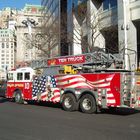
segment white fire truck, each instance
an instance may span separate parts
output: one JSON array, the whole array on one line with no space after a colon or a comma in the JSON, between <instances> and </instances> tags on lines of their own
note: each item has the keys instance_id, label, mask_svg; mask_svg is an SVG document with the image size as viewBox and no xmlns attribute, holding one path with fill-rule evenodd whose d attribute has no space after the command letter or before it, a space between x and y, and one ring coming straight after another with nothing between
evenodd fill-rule
<instances>
[{"instance_id":1,"label":"white fire truck","mask_svg":"<svg viewBox=\"0 0 140 140\"><path fill-rule=\"evenodd\" d=\"M28 67L20 68L16 70L9 71L8 75L7 90L6 97L14 99L18 103L22 103L25 101L40 101L57 103L61 103L64 110L69 111L80 110L85 113L93 113L97 112L97 110L105 108L114 108L119 107L136 108L140 108L140 75L134 72L128 71L121 69L122 64L122 60L110 54L106 54L102 52L97 52L79 55L73 56L58 57L50 59L39 61L34 62L32 66L35 70ZM109 69L112 65L116 69ZM38 66L36 68L33 66Z\"/></svg>"}]
</instances>

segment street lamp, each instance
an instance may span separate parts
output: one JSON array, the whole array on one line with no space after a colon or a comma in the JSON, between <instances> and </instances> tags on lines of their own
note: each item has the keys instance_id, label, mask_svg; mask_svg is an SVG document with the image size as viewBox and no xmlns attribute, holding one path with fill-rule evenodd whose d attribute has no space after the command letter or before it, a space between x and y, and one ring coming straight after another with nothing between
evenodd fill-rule
<instances>
[{"instance_id":1,"label":"street lamp","mask_svg":"<svg viewBox=\"0 0 140 140\"><path fill-rule=\"evenodd\" d=\"M30 40L30 48L32 43L31 41L32 37L31 39L32 35L32 27L34 27L39 24L35 21L35 20L31 18L27 18L27 19L22 21L22 25L23 23L27 28L28 26L28 32ZM31 61L32 59L32 49L31 51Z\"/></svg>"},{"instance_id":2,"label":"street lamp","mask_svg":"<svg viewBox=\"0 0 140 140\"><path fill-rule=\"evenodd\" d=\"M33 19L27 18L27 19L22 21L23 24L28 27L28 32L30 36L32 33L32 26L36 27L35 26L39 24Z\"/></svg>"}]
</instances>

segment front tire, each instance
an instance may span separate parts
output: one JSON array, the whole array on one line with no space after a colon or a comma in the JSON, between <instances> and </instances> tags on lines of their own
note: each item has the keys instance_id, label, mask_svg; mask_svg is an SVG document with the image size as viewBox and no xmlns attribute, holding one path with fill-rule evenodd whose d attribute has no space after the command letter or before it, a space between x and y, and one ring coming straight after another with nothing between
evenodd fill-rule
<instances>
[{"instance_id":1,"label":"front tire","mask_svg":"<svg viewBox=\"0 0 140 140\"><path fill-rule=\"evenodd\" d=\"M92 95L88 94L84 95L83 95L80 100L80 108L82 112L90 114L95 113L97 112L97 108L95 99Z\"/></svg>"},{"instance_id":2,"label":"front tire","mask_svg":"<svg viewBox=\"0 0 140 140\"><path fill-rule=\"evenodd\" d=\"M21 104L25 103L24 102L23 98L22 97L21 92L17 91L19 92L15 92L15 102Z\"/></svg>"},{"instance_id":3,"label":"front tire","mask_svg":"<svg viewBox=\"0 0 140 140\"><path fill-rule=\"evenodd\" d=\"M62 104L62 108L66 111L75 111L77 106L77 102L76 101L75 96L70 93L66 94L63 96Z\"/></svg>"}]
</instances>

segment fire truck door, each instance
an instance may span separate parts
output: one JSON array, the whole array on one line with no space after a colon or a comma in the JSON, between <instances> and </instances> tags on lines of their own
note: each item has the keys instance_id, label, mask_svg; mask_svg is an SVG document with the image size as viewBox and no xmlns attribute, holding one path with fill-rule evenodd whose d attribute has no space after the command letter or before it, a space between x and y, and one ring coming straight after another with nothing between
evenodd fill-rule
<instances>
[{"instance_id":1,"label":"fire truck door","mask_svg":"<svg viewBox=\"0 0 140 140\"><path fill-rule=\"evenodd\" d=\"M25 72L24 75L24 90L23 88L24 98L27 99L31 99L32 97L32 83L31 79L32 81L31 73L29 72Z\"/></svg>"}]
</instances>

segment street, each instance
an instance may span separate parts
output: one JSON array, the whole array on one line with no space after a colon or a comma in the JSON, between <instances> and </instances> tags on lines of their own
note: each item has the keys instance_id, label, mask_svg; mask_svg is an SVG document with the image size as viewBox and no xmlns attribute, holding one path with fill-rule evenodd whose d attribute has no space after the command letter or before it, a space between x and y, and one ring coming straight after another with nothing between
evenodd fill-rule
<instances>
[{"instance_id":1,"label":"street","mask_svg":"<svg viewBox=\"0 0 140 140\"><path fill-rule=\"evenodd\" d=\"M17 104L13 102L10 102L3 98L0 98L0 140L140 140L140 111L128 110L118 110L115 113L108 111L96 114L85 114L78 111L74 112L67 112L62 110L60 106L56 105L35 105L31 104L25 105Z\"/></svg>"}]
</instances>

